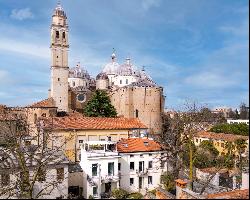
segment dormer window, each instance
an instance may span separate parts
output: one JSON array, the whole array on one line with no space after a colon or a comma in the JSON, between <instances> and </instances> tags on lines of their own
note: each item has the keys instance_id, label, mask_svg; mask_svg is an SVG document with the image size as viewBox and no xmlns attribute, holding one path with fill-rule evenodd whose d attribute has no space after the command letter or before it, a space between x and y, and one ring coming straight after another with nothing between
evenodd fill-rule
<instances>
[{"instance_id":1,"label":"dormer window","mask_svg":"<svg viewBox=\"0 0 250 200\"><path fill-rule=\"evenodd\" d=\"M150 144L148 142L144 142L144 145L147 146Z\"/></svg>"}]
</instances>

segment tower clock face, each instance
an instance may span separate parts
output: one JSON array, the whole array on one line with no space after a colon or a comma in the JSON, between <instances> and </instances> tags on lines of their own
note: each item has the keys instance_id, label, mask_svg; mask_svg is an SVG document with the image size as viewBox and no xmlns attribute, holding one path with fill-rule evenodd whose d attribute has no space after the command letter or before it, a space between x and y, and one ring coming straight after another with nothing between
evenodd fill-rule
<instances>
[{"instance_id":1,"label":"tower clock face","mask_svg":"<svg viewBox=\"0 0 250 200\"><path fill-rule=\"evenodd\" d=\"M77 96L77 100L82 103L86 101L86 94L78 94Z\"/></svg>"}]
</instances>

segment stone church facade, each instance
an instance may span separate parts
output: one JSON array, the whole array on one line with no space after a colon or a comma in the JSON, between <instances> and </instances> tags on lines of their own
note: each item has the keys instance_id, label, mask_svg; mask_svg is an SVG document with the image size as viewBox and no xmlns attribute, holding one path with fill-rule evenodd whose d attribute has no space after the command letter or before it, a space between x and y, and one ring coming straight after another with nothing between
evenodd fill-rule
<instances>
[{"instance_id":1,"label":"stone church facade","mask_svg":"<svg viewBox=\"0 0 250 200\"><path fill-rule=\"evenodd\" d=\"M91 77L86 69L82 68L79 63L74 68L69 68L68 61L68 54L69 46L67 17L61 5L57 5L52 16L51 35L51 58L52 62L51 69L51 87L49 91L49 95L54 101L59 112L70 112L74 110L82 112L84 107L96 89L105 90L108 94L111 100L112 105L116 108L118 115L130 118L139 118L149 129L151 134L157 134L161 132L161 115L164 109L165 98L163 94L163 88L155 83L150 76L146 73L144 69L138 70L132 63L131 58L126 58L123 64L118 64L115 52L112 53L110 62L105 65L100 73L94 78Z\"/></svg>"}]
</instances>

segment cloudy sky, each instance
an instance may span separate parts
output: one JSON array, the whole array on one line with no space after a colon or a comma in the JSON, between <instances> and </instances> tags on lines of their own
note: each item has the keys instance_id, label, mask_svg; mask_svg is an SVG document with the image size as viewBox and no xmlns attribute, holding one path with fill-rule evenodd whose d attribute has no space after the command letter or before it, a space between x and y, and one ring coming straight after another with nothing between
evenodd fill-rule
<instances>
[{"instance_id":1,"label":"cloudy sky","mask_svg":"<svg viewBox=\"0 0 250 200\"><path fill-rule=\"evenodd\" d=\"M109 62L112 48L116 49L117 58L119 63L123 63L126 57L130 56L134 65L140 68L146 65L146 70L159 85L163 86L166 97L165 107L169 109L177 109L187 101L196 101L211 108L218 106L238 107L241 102L249 103L249 20L248 0L118 0L61 0L62 5L67 14L70 31L70 42L69 63L72 68L79 60L92 76L96 76L107 62ZM0 0L0 104L6 104L10 106L25 105L47 98L50 85L50 30L51 16L57 0Z\"/></svg>"}]
</instances>

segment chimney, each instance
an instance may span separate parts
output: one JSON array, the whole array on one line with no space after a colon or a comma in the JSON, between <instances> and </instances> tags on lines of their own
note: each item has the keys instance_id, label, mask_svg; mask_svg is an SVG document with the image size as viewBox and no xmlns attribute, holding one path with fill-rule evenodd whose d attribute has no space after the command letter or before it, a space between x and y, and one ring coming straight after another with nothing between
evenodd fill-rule
<instances>
[{"instance_id":1,"label":"chimney","mask_svg":"<svg viewBox=\"0 0 250 200\"><path fill-rule=\"evenodd\" d=\"M175 179L176 185L176 199L186 199L183 195L183 194L182 190L186 188L187 186L187 182L181 179L177 179L176 181Z\"/></svg>"}]
</instances>

